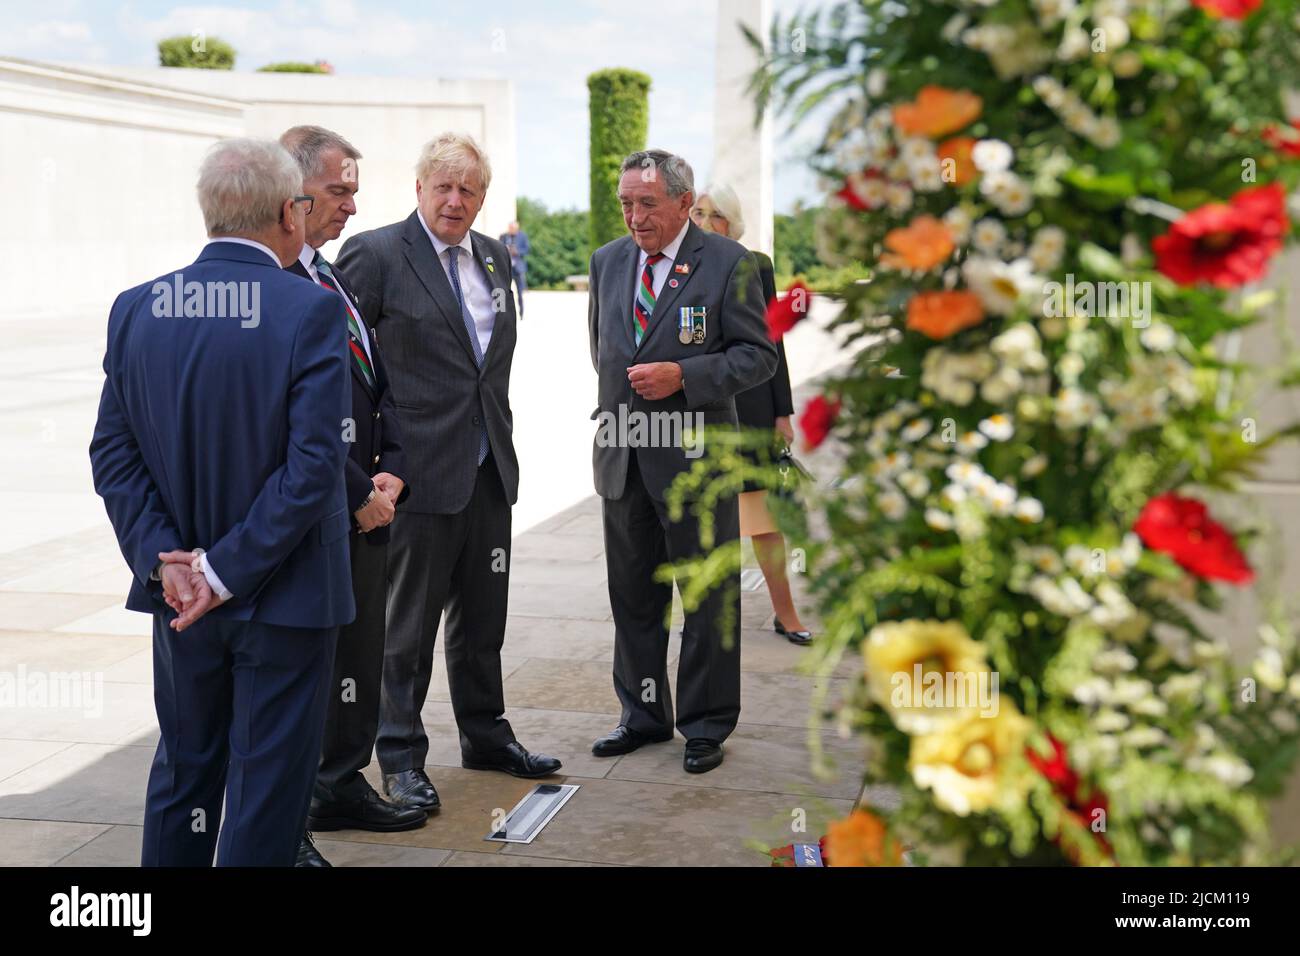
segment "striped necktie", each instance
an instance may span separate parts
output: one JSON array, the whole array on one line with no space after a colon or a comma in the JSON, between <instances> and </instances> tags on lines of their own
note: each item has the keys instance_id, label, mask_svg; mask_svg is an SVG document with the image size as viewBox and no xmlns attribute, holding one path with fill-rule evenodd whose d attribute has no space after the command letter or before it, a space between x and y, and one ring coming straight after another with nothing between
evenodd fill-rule
<instances>
[{"instance_id":1,"label":"striped necktie","mask_svg":"<svg viewBox=\"0 0 1300 956\"><path fill-rule=\"evenodd\" d=\"M660 252L648 256L638 285L634 308L634 330L635 342L639 346L646 332L656 301L653 266L667 256Z\"/></svg>"},{"instance_id":2,"label":"striped necktie","mask_svg":"<svg viewBox=\"0 0 1300 956\"><path fill-rule=\"evenodd\" d=\"M313 260L313 264L318 274L321 285L337 293L344 299L348 325L349 349L367 384L373 389L375 388L375 375L361 338L361 329L353 310L352 304L343 292L336 279L329 264L317 251Z\"/></svg>"},{"instance_id":3,"label":"striped necktie","mask_svg":"<svg viewBox=\"0 0 1300 956\"><path fill-rule=\"evenodd\" d=\"M481 368L484 358L475 323L467 308L460 279L458 261L462 246L447 246L448 274L460 308L462 319L468 333L476 362ZM481 428L477 461L478 465L482 465L487 456L489 444L485 420Z\"/></svg>"}]
</instances>

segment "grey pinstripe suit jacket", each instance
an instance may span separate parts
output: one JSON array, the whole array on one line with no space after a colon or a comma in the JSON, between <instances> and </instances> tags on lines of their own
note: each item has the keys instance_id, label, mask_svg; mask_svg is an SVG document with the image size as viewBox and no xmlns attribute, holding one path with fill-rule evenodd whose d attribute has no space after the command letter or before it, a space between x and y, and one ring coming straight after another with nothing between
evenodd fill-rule
<instances>
[{"instance_id":1,"label":"grey pinstripe suit jacket","mask_svg":"<svg viewBox=\"0 0 1300 956\"><path fill-rule=\"evenodd\" d=\"M367 325L375 329L403 424L407 468L413 490L403 509L418 513L453 514L463 510L470 500L477 474L480 422L486 421L491 450L511 505L517 500L518 464L512 441L512 416L508 395L511 366L516 339L516 314L508 252L500 242L471 229L473 256L492 289L497 309L492 336L480 369L450 281L414 211L403 221L352 236L343 246L336 263L352 287Z\"/></svg>"}]
</instances>

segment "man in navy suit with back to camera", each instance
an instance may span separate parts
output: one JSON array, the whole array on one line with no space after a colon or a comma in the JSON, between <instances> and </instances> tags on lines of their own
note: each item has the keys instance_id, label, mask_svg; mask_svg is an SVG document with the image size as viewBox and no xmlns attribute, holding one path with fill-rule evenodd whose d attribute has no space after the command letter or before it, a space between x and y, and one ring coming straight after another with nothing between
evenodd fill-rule
<instances>
[{"instance_id":1,"label":"man in navy suit with back to camera","mask_svg":"<svg viewBox=\"0 0 1300 956\"><path fill-rule=\"evenodd\" d=\"M278 143L234 138L214 144L199 169L198 197L210 241L193 264L120 294L110 311L102 397L90 452L95 483L134 578L126 607L153 615L154 695L161 734L146 793L142 861L145 866L200 866L217 865L291 865L295 859L317 770L337 630L354 617L348 546L350 517L344 483L344 421L351 413L346 315L338 295L282 270L300 257L307 206L298 165Z\"/></svg>"}]
</instances>

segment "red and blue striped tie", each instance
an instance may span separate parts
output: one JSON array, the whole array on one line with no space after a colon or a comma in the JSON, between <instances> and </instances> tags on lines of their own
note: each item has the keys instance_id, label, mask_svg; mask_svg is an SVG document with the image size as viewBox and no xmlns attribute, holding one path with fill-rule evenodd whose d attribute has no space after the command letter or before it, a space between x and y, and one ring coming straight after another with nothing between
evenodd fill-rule
<instances>
[{"instance_id":1,"label":"red and blue striped tie","mask_svg":"<svg viewBox=\"0 0 1300 956\"><path fill-rule=\"evenodd\" d=\"M654 279L653 266L667 256L660 252L648 256L638 285L634 308L634 333L636 345L640 344L644 336L655 305Z\"/></svg>"}]
</instances>

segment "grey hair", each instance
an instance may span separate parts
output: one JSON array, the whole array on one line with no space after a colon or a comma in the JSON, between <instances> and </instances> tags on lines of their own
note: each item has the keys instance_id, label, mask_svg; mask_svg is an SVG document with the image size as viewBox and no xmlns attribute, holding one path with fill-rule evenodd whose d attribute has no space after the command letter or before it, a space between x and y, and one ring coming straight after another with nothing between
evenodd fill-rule
<instances>
[{"instance_id":1,"label":"grey hair","mask_svg":"<svg viewBox=\"0 0 1300 956\"><path fill-rule=\"evenodd\" d=\"M328 150L339 149L347 159L356 160L362 158L362 154L352 144L339 134L320 126L312 125L299 125L286 130L280 137L280 143L296 161L303 174L305 180L315 178L323 173L323 154Z\"/></svg>"},{"instance_id":2,"label":"grey hair","mask_svg":"<svg viewBox=\"0 0 1300 956\"><path fill-rule=\"evenodd\" d=\"M423 183L437 169L447 169L463 178L472 168L478 172L483 191L488 189L491 179L491 165L485 152L470 135L444 131L423 146L415 169L418 179Z\"/></svg>"},{"instance_id":3,"label":"grey hair","mask_svg":"<svg viewBox=\"0 0 1300 956\"><path fill-rule=\"evenodd\" d=\"M649 149L634 152L628 155L621 164L620 176L631 170L642 170L644 178L650 178L645 171L653 167L663 176L667 195L672 199L694 190L694 175L692 169L685 159L662 149Z\"/></svg>"},{"instance_id":4,"label":"grey hair","mask_svg":"<svg viewBox=\"0 0 1300 956\"><path fill-rule=\"evenodd\" d=\"M728 237L734 240L739 240L744 231L744 222L740 200L733 189L724 183L715 182L709 184L699 195L697 202L706 196L712 200L714 207L728 220Z\"/></svg>"},{"instance_id":5,"label":"grey hair","mask_svg":"<svg viewBox=\"0 0 1300 956\"><path fill-rule=\"evenodd\" d=\"M279 221L283 203L302 191L302 173L288 152L276 141L245 138L218 140L208 151L200 167L196 189L208 236L246 236L254 234Z\"/></svg>"}]
</instances>

